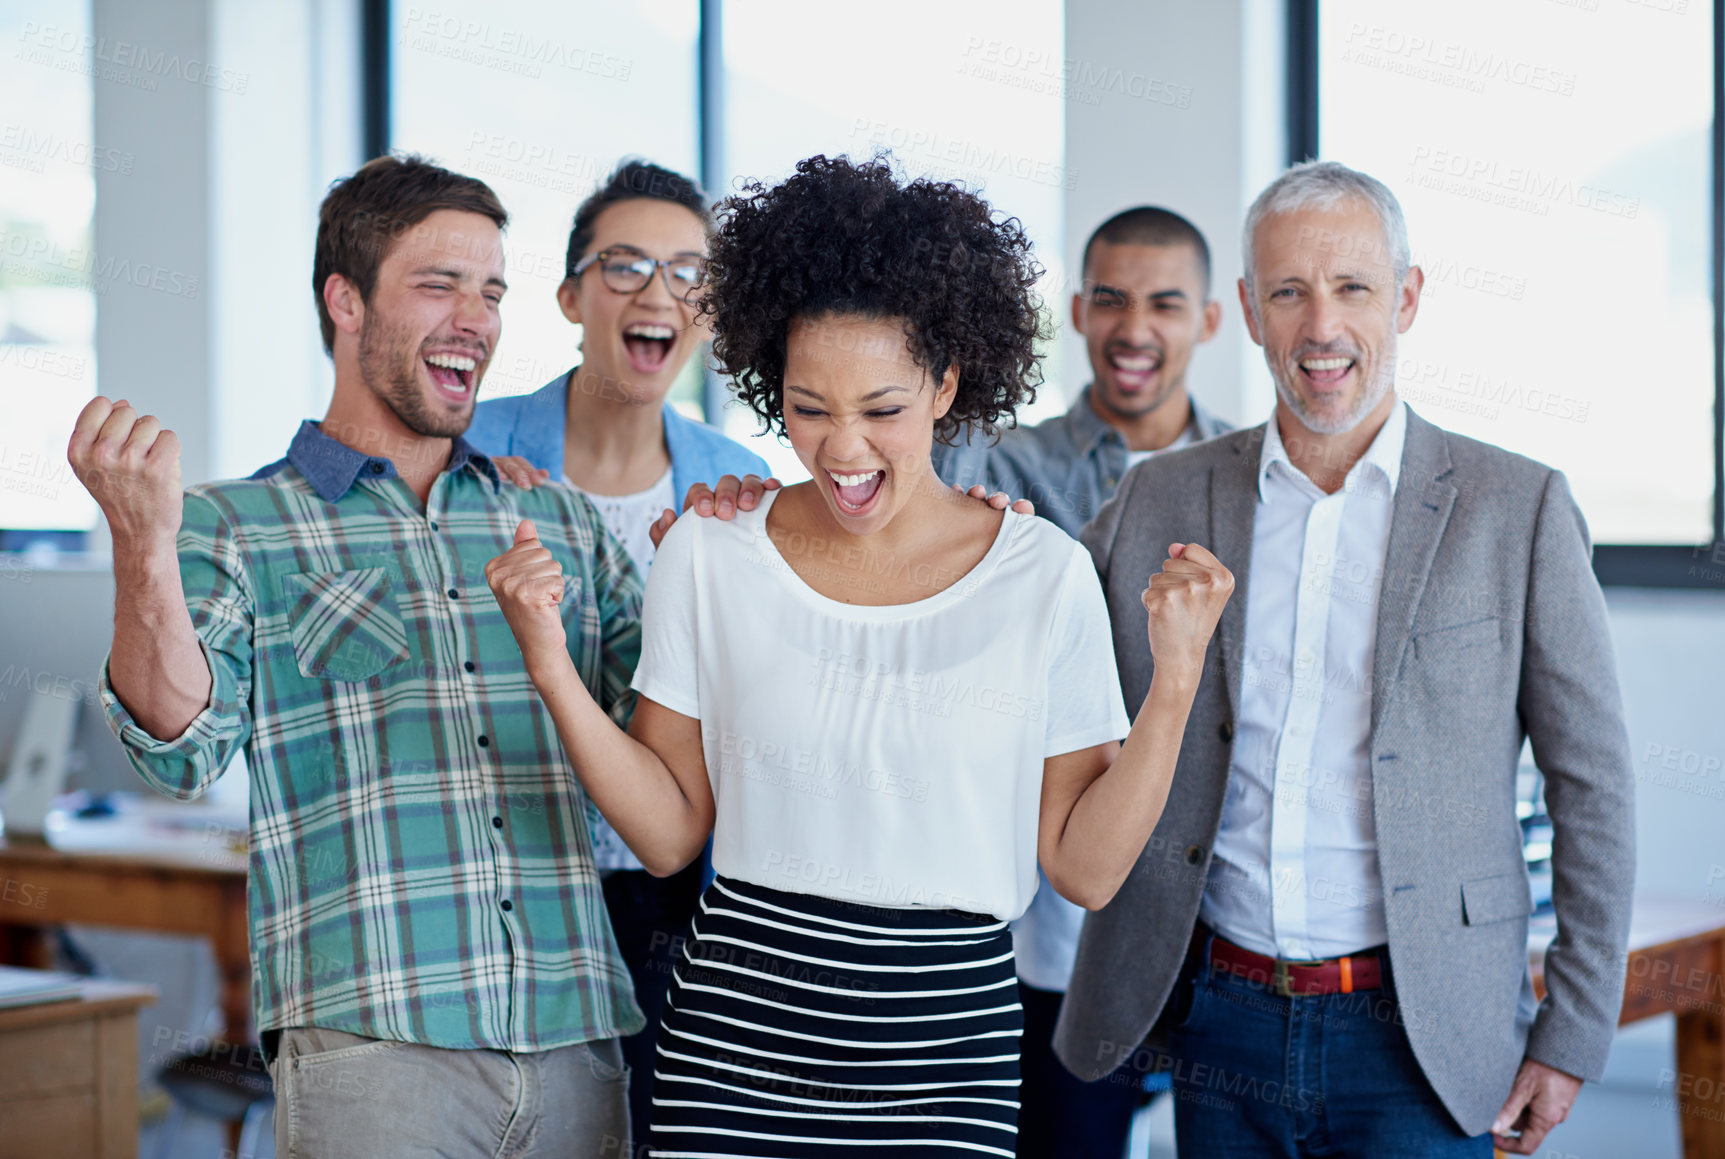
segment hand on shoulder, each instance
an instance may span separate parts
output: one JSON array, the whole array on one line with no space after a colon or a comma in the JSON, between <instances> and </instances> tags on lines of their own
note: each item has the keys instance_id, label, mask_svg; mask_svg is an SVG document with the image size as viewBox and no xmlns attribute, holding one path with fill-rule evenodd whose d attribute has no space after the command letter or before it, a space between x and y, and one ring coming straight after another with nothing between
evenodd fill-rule
<instances>
[{"instance_id":1,"label":"hand on shoulder","mask_svg":"<svg viewBox=\"0 0 1725 1159\"><path fill-rule=\"evenodd\" d=\"M530 490L550 481L550 471L535 467L523 457L511 455L493 456L492 461L502 477L519 488Z\"/></svg>"},{"instance_id":2,"label":"hand on shoulder","mask_svg":"<svg viewBox=\"0 0 1725 1159\"><path fill-rule=\"evenodd\" d=\"M693 510L698 516L731 520L739 510L752 511L766 493L781 488L781 482L773 477L762 478L751 473L742 478L727 474L720 479L715 488L699 482L690 488L684 499L683 511ZM667 507L651 526L649 534L656 549L662 543L664 536L678 517L678 513Z\"/></svg>"},{"instance_id":3,"label":"hand on shoulder","mask_svg":"<svg viewBox=\"0 0 1725 1159\"><path fill-rule=\"evenodd\" d=\"M1010 502L1011 510L1023 515L1035 515L1034 505L1027 499L1010 500L1004 492L989 493L982 484L976 484L967 490L957 483L952 488L955 492L983 502L997 510L1005 510Z\"/></svg>"}]
</instances>

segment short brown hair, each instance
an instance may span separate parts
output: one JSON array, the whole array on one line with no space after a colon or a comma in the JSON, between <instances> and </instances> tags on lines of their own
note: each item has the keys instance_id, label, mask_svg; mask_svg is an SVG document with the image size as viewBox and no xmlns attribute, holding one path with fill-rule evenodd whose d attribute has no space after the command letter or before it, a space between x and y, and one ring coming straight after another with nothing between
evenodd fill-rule
<instances>
[{"instance_id":1,"label":"short brown hair","mask_svg":"<svg viewBox=\"0 0 1725 1159\"><path fill-rule=\"evenodd\" d=\"M482 181L443 168L416 154L378 156L349 177L335 182L322 202L315 248L313 286L325 351L332 354L335 328L322 294L330 275L340 274L356 287L364 301L369 303L379 267L391 242L438 210L449 209L482 214L503 230L509 218L492 189Z\"/></svg>"}]
</instances>

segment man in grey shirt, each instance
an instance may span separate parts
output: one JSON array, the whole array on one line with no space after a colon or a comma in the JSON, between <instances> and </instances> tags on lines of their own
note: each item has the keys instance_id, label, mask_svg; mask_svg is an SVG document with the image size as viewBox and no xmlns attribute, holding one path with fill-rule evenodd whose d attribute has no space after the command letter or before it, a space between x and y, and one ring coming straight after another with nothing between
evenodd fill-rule
<instances>
[{"instance_id":1,"label":"man in grey shirt","mask_svg":"<svg viewBox=\"0 0 1725 1159\"><path fill-rule=\"evenodd\" d=\"M1037 512L1074 536L1111 496L1127 468L1160 451L1173 450L1232 429L1209 414L1187 391L1186 374L1195 347L1212 339L1221 321L1221 303L1210 299L1210 252L1203 235L1184 217L1162 208L1136 207L1112 216L1089 237L1083 256L1081 289L1071 299L1072 327L1085 338L1093 379L1067 413L1034 426L1006 430L995 444L979 435L952 447L935 445L934 464L945 482L969 487L978 484L1033 501Z\"/></svg>"},{"instance_id":2,"label":"man in grey shirt","mask_svg":"<svg viewBox=\"0 0 1725 1159\"><path fill-rule=\"evenodd\" d=\"M1221 319L1221 304L1210 299L1210 251L1201 233L1182 216L1161 208L1137 207L1114 215L1090 236L1083 255L1082 288L1071 300L1072 325L1085 338L1093 378L1068 413L1037 425L1007 430L993 446L981 436L951 448L936 444L933 464L944 481L1029 498L1040 514L1074 537L1109 499L1127 468L1155 454L1191 444L1231 429L1208 414L1188 393L1185 376L1194 349L1214 336ZM1022 1100L1017 1151L1021 1159L1118 1159L1123 1152L1144 1071L1125 1064L1104 1083L1081 1083L1055 1058L1051 1045L1054 1022L1071 974L1084 912L1044 884L1014 929L1020 995L1025 1011Z\"/></svg>"}]
</instances>

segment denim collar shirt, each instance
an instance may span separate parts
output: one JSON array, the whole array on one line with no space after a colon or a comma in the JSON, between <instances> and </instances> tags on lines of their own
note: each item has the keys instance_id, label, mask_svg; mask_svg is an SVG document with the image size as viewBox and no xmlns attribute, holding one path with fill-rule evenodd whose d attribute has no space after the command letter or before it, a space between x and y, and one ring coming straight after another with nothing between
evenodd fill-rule
<instances>
[{"instance_id":1,"label":"denim collar shirt","mask_svg":"<svg viewBox=\"0 0 1725 1159\"><path fill-rule=\"evenodd\" d=\"M570 380L578 370L577 366L530 394L484 400L478 404L467 437L474 446L490 455L518 455L558 480L565 476L565 446ZM715 485L725 473L740 476L752 473L765 478L770 473L766 461L714 428L685 416L667 402L662 405L665 444L672 464L672 485L677 508L693 484ZM598 390L617 389L606 382Z\"/></svg>"},{"instance_id":2,"label":"denim collar shirt","mask_svg":"<svg viewBox=\"0 0 1725 1159\"><path fill-rule=\"evenodd\" d=\"M445 1048L532 1051L633 1033L645 1025L607 919L585 816L587 805L484 574L485 563L510 548L518 521L530 517L566 575L561 609L570 655L586 687L620 725L633 705L628 685L639 657L641 579L586 500L566 487L520 490L502 484L490 460L461 438L423 505L386 454L352 449L306 421L283 458L248 479L205 483L187 490L178 547L183 592L213 680L209 704L177 738L155 738L139 727L116 698L105 666L100 691L108 719L136 770L159 792L195 798L242 752L251 790L248 900L257 1028L319 1027Z\"/></svg>"}]
</instances>

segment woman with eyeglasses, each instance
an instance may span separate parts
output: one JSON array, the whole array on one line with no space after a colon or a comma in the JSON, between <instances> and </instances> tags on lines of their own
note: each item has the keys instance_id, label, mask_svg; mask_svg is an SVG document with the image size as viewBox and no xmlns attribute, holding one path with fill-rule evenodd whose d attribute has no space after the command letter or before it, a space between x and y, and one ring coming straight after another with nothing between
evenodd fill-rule
<instances>
[{"instance_id":1,"label":"woman with eyeglasses","mask_svg":"<svg viewBox=\"0 0 1725 1159\"><path fill-rule=\"evenodd\" d=\"M952 493L931 470L931 445L972 426L986 432L1032 395L1043 327L1027 237L974 194L948 183L900 180L886 163L812 157L779 186L753 186L726 202L701 306L739 398L788 439L813 480L776 491L730 522L685 516L666 534L648 584L635 712L627 735L599 710L572 668L556 612L565 581L528 522L486 573L582 785L652 872L675 873L713 837L715 871L677 968L659 1039L651 1154L804 1159L811 1156L1014 1155L1022 1025L1008 922L1027 908L1041 866L1058 891L1093 910L1107 903L1131 869L1162 812L1209 639L1233 585L1228 571L1201 546L1176 544L1143 593L1156 676L1133 724L1122 705L1107 609L1090 554L1051 523Z\"/></svg>"},{"instance_id":2,"label":"woman with eyeglasses","mask_svg":"<svg viewBox=\"0 0 1725 1159\"><path fill-rule=\"evenodd\" d=\"M762 459L712 428L684 416L664 401L675 380L708 336L694 305L702 282L711 214L705 195L692 180L641 160L626 160L576 210L557 300L567 320L582 327L581 363L532 394L480 402L466 437L519 486L557 479L583 492L644 575L654 555L648 527L664 510L677 508L692 485L714 483L724 474L768 474ZM648 1026L623 1040L625 1061L631 1069L630 1106L637 1139L645 1137L651 1094L654 1046L676 946L680 946L704 880L700 859L668 879L653 878L596 812L589 824L613 928Z\"/></svg>"}]
</instances>

